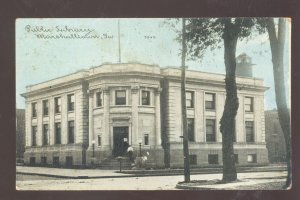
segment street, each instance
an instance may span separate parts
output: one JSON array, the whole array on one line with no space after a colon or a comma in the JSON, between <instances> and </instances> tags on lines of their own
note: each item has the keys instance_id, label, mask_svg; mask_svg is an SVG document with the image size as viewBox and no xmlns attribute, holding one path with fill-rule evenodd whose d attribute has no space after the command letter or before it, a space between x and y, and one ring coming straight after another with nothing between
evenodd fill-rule
<instances>
[{"instance_id":1,"label":"street","mask_svg":"<svg viewBox=\"0 0 300 200\"><path fill-rule=\"evenodd\" d=\"M17 175L17 179L16 184L17 190L176 190L176 183L183 181L183 175L169 176L159 176L137 177L127 177L105 178L79 179L50 178L46 177L42 177L26 175ZM263 184L268 183L284 182L286 174L283 170L282 172L262 172L240 173L238 175L238 179L242 180L241 185L243 182L243 189L247 188L247 185ZM206 180L221 179L223 174L200 174L198 175L191 175L191 180ZM240 183L235 183L235 185L232 185L232 189L238 189L237 185Z\"/></svg>"}]
</instances>

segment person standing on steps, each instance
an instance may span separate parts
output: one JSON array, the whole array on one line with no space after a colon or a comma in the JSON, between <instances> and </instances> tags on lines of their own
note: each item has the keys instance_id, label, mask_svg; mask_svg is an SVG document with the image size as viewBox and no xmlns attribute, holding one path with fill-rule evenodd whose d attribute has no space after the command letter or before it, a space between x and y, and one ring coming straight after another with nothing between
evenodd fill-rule
<instances>
[{"instance_id":1,"label":"person standing on steps","mask_svg":"<svg viewBox=\"0 0 300 200\"><path fill-rule=\"evenodd\" d=\"M134 163L132 162L134 162L133 155L133 147L130 145L129 144L127 151L130 162Z\"/></svg>"}]
</instances>

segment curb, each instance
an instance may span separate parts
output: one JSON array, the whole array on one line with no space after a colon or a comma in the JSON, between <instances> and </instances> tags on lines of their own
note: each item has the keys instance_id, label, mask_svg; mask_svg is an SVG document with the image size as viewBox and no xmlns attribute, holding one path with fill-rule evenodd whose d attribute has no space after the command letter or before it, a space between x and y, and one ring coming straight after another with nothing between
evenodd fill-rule
<instances>
[{"instance_id":1,"label":"curb","mask_svg":"<svg viewBox=\"0 0 300 200\"><path fill-rule=\"evenodd\" d=\"M48 177L61 178L78 179L85 179L102 178L120 178L137 177L134 175L130 175L114 176L69 176L61 175L45 174L39 173L23 172L16 172L16 174L27 175L43 176Z\"/></svg>"},{"instance_id":2,"label":"curb","mask_svg":"<svg viewBox=\"0 0 300 200\"><path fill-rule=\"evenodd\" d=\"M27 175L32 175L50 177L59 178L80 179L91 179L96 178L94 179L101 178L120 178L139 177L160 176L173 176L182 175L184 171L180 172L157 172L151 173L144 171L131 171L133 172L127 171L122 171L124 172L115 171L116 175L99 176L84 176L86 175L78 176L59 175L49 174L40 173L26 172L18 172L17 170L16 174ZM241 173L262 172L270 172L285 171L285 169L279 168L280 169L263 170L265 169L257 170L249 170L251 169L238 170L237 173ZM191 175L204 174L215 174L222 173L222 170L212 170L210 171L194 171L196 172L191 171ZM117 175L122 173L124 175Z\"/></svg>"},{"instance_id":3,"label":"curb","mask_svg":"<svg viewBox=\"0 0 300 200\"><path fill-rule=\"evenodd\" d=\"M216 190L218 189L206 187L204 188L200 186L201 187L191 186L186 186L178 184L176 184L175 188L179 189L188 190Z\"/></svg>"}]
</instances>

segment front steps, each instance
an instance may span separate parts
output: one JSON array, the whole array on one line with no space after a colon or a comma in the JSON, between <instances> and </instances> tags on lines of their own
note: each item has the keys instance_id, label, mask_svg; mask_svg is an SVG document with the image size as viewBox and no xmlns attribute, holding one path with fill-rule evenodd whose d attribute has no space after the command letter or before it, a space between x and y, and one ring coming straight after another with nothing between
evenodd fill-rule
<instances>
[{"instance_id":1,"label":"front steps","mask_svg":"<svg viewBox=\"0 0 300 200\"><path fill-rule=\"evenodd\" d=\"M111 169L115 170L120 169L120 162L119 160L121 159L122 165L122 169L131 169L132 167L132 163L130 162L128 157L121 157L116 158L114 157L110 157L112 158L108 158L102 161L97 168L104 169ZM119 159L117 158L121 158Z\"/></svg>"}]
</instances>

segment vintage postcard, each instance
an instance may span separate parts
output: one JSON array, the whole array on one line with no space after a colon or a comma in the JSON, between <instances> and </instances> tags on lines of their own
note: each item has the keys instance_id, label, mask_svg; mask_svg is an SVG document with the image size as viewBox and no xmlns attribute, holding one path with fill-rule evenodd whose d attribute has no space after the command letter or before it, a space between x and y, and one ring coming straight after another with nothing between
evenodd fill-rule
<instances>
[{"instance_id":1,"label":"vintage postcard","mask_svg":"<svg viewBox=\"0 0 300 200\"><path fill-rule=\"evenodd\" d=\"M290 100L290 18L180 18L174 19L152 18L20 18L16 20L16 145L16 190L23 190L212 190L277 190L291 188Z\"/></svg>"}]
</instances>

